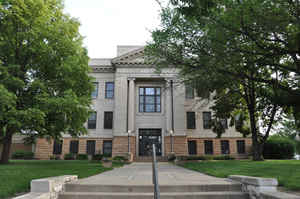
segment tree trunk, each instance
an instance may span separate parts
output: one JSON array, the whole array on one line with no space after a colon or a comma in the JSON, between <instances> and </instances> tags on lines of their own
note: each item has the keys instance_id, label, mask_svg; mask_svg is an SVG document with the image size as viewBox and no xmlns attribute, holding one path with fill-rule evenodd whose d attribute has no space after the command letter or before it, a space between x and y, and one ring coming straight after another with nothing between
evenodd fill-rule
<instances>
[{"instance_id":1,"label":"tree trunk","mask_svg":"<svg viewBox=\"0 0 300 199\"><path fill-rule=\"evenodd\" d=\"M3 142L3 148L1 156L0 164L8 164L9 160L10 152L12 141L12 134L8 134L5 138Z\"/></svg>"},{"instance_id":2,"label":"tree trunk","mask_svg":"<svg viewBox=\"0 0 300 199\"><path fill-rule=\"evenodd\" d=\"M253 160L256 161L262 161L264 160L263 155L263 145L262 143L258 143L256 139L256 142L252 144L253 148Z\"/></svg>"}]
</instances>

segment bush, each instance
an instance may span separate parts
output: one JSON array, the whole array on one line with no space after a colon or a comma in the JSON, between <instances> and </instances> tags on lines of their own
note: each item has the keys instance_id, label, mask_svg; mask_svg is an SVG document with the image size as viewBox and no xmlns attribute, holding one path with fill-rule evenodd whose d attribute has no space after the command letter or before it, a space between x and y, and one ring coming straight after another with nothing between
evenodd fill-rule
<instances>
[{"instance_id":1,"label":"bush","mask_svg":"<svg viewBox=\"0 0 300 199\"><path fill-rule=\"evenodd\" d=\"M107 157L107 158L112 156L112 154L110 153L105 153L104 152L103 157Z\"/></svg>"},{"instance_id":2,"label":"bush","mask_svg":"<svg viewBox=\"0 0 300 199\"><path fill-rule=\"evenodd\" d=\"M175 153L170 153L170 155L169 153L167 157L169 162L170 160L171 162L175 160L176 158L176 157Z\"/></svg>"},{"instance_id":3,"label":"bush","mask_svg":"<svg viewBox=\"0 0 300 199\"><path fill-rule=\"evenodd\" d=\"M86 154L78 154L76 157L77 160L88 160L88 155Z\"/></svg>"},{"instance_id":4,"label":"bush","mask_svg":"<svg viewBox=\"0 0 300 199\"><path fill-rule=\"evenodd\" d=\"M115 161L127 161L128 159L126 157L120 156L116 156L112 159Z\"/></svg>"},{"instance_id":5,"label":"bush","mask_svg":"<svg viewBox=\"0 0 300 199\"><path fill-rule=\"evenodd\" d=\"M52 155L51 157L50 155L50 160L60 160L60 156L58 155Z\"/></svg>"},{"instance_id":6,"label":"bush","mask_svg":"<svg viewBox=\"0 0 300 199\"><path fill-rule=\"evenodd\" d=\"M13 153L12 156L13 159L28 159L26 160L30 159L33 159L34 157L34 153L29 151L17 151Z\"/></svg>"},{"instance_id":7,"label":"bush","mask_svg":"<svg viewBox=\"0 0 300 199\"><path fill-rule=\"evenodd\" d=\"M102 154L95 154L92 156L92 160L98 160L98 161L102 160L103 156Z\"/></svg>"},{"instance_id":8,"label":"bush","mask_svg":"<svg viewBox=\"0 0 300 199\"><path fill-rule=\"evenodd\" d=\"M295 151L295 143L290 139L286 137L278 136L271 136L267 141L264 146L263 155L265 159L291 159L294 157Z\"/></svg>"},{"instance_id":9,"label":"bush","mask_svg":"<svg viewBox=\"0 0 300 199\"><path fill-rule=\"evenodd\" d=\"M234 160L235 158L229 155L220 155L222 156L217 156L213 157L213 160Z\"/></svg>"},{"instance_id":10,"label":"bush","mask_svg":"<svg viewBox=\"0 0 300 199\"><path fill-rule=\"evenodd\" d=\"M64 155L64 160L74 160L75 158L75 154L69 153Z\"/></svg>"}]
</instances>

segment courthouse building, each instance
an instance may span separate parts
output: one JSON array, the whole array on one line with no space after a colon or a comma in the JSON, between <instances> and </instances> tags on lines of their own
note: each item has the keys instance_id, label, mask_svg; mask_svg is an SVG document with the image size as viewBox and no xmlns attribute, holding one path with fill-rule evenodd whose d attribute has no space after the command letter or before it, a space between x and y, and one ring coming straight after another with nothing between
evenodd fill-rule
<instances>
[{"instance_id":1,"label":"courthouse building","mask_svg":"<svg viewBox=\"0 0 300 199\"><path fill-rule=\"evenodd\" d=\"M63 136L62 143L54 142L49 142L44 139L38 139L35 148L35 157L41 159L48 159L55 154L62 157L67 153L88 154L95 154L99 153L112 154L113 156L131 152L135 159L150 155L152 143L157 146L157 156L167 156L171 151L178 155L218 155L227 154L238 157L245 157L249 154L251 146L251 138L245 138L232 127L228 125L225 119L223 123L227 129L221 138L216 138L216 134L212 132L210 125L212 112L209 108L211 101L201 99L193 88L181 82L178 76L178 70L174 68L165 68L158 73L154 66L144 61L144 46L117 46L117 58L107 59L91 59L89 63L92 71L90 75L94 77L95 90L92 95L93 99L92 107L94 111L85 125L89 133L78 138L73 138L68 135Z\"/></svg>"}]
</instances>

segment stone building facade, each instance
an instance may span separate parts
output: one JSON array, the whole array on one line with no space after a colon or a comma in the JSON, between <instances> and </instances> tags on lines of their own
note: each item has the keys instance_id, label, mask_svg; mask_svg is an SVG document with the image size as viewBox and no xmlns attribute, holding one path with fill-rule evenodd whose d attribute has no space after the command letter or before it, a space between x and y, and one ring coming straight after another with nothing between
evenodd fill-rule
<instances>
[{"instance_id":1,"label":"stone building facade","mask_svg":"<svg viewBox=\"0 0 300 199\"><path fill-rule=\"evenodd\" d=\"M198 97L194 89L182 83L178 75L178 70L174 68L165 68L158 73L153 65L147 64L144 60L144 48L140 46L118 46L116 59L91 59L89 63L92 71L90 75L94 77L95 90L92 96L93 100L92 108L96 111L91 115L86 125L90 134L77 138L73 138L67 135L63 137L62 143L50 142L43 139L37 140L35 155L40 159L47 159L54 154L62 156L67 153L89 154L100 153L110 153L114 156L130 152L136 158L143 156L149 156L151 151L151 145L155 144L158 149L156 155L165 156L172 152L178 155L216 155L227 154L239 157L245 157L250 152L251 144L251 138L243 138L241 134L235 131L235 127L230 127L224 119L224 123L228 128L219 140L208 125L212 114L209 108L212 102Z\"/></svg>"}]
</instances>

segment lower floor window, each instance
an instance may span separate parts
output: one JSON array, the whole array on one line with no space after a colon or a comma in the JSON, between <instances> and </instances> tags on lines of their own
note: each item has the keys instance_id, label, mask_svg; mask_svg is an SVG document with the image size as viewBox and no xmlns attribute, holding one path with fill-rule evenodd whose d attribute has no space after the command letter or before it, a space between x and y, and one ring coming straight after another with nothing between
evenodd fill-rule
<instances>
[{"instance_id":1,"label":"lower floor window","mask_svg":"<svg viewBox=\"0 0 300 199\"><path fill-rule=\"evenodd\" d=\"M188 149L189 155L196 155L197 153L197 145L195 140L191 141L188 141Z\"/></svg>"},{"instance_id":2,"label":"lower floor window","mask_svg":"<svg viewBox=\"0 0 300 199\"><path fill-rule=\"evenodd\" d=\"M224 154L230 154L230 152L229 141L227 140L222 140L221 143L221 153Z\"/></svg>"},{"instance_id":3,"label":"lower floor window","mask_svg":"<svg viewBox=\"0 0 300 199\"><path fill-rule=\"evenodd\" d=\"M110 140L107 140L103 141L103 153L104 155L111 156L112 154L112 141Z\"/></svg>"},{"instance_id":4,"label":"lower floor window","mask_svg":"<svg viewBox=\"0 0 300 199\"><path fill-rule=\"evenodd\" d=\"M244 154L245 152L245 141L243 140L237 140L237 150L239 154Z\"/></svg>"},{"instance_id":5,"label":"lower floor window","mask_svg":"<svg viewBox=\"0 0 300 199\"><path fill-rule=\"evenodd\" d=\"M77 140L72 140L70 143L70 153L74 154L78 154L78 149L79 141Z\"/></svg>"},{"instance_id":6,"label":"lower floor window","mask_svg":"<svg viewBox=\"0 0 300 199\"><path fill-rule=\"evenodd\" d=\"M64 141L60 140L55 140L53 146L53 154L58 155L62 154L62 142Z\"/></svg>"},{"instance_id":7,"label":"lower floor window","mask_svg":"<svg viewBox=\"0 0 300 199\"><path fill-rule=\"evenodd\" d=\"M205 140L204 142L205 154L211 154L209 155L213 154L213 141L211 140Z\"/></svg>"},{"instance_id":8,"label":"lower floor window","mask_svg":"<svg viewBox=\"0 0 300 199\"><path fill-rule=\"evenodd\" d=\"M87 146L86 151L88 155L92 155L95 154L95 140L88 140L87 142Z\"/></svg>"}]
</instances>

